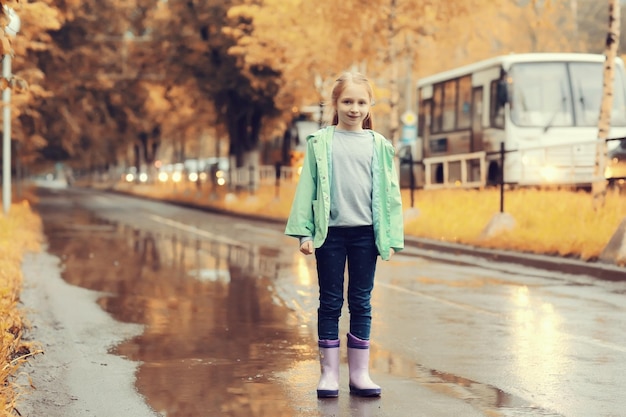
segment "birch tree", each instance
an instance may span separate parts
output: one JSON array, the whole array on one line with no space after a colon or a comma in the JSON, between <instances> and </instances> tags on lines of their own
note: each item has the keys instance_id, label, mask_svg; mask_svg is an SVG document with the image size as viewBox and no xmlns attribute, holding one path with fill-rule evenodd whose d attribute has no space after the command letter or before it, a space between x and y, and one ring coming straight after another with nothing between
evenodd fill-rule
<instances>
[{"instance_id":1,"label":"birch tree","mask_svg":"<svg viewBox=\"0 0 626 417\"><path fill-rule=\"evenodd\" d=\"M608 151L606 140L609 134L613 101L613 88L615 73L615 60L619 46L620 28L620 4L619 0L609 0L609 27L605 47L605 54L606 58L604 67L603 95L598 124L598 134L594 172L595 179L592 187L592 191L594 206L596 210L600 208L604 205L607 185L604 175Z\"/></svg>"}]
</instances>

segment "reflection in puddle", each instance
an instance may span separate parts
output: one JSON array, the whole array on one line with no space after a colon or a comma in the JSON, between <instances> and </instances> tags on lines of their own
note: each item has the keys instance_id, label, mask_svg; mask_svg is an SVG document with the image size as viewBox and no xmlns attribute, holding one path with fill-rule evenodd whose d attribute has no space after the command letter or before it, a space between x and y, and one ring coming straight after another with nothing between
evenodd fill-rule
<instances>
[{"instance_id":1,"label":"reflection in puddle","mask_svg":"<svg viewBox=\"0 0 626 417\"><path fill-rule=\"evenodd\" d=\"M315 358L308 330L295 326L291 311L275 302L269 290L278 270L277 263L278 249L232 246L224 243L203 239L192 239L179 232L150 232L104 222L79 211L71 213L73 221L71 225L46 210L55 208L40 206L51 251L63 260L63 276L67 283L110 294L99 299L99 305L119 321L145 324L144 334L115 347L115 353L143 363L138 368L136 386L152 408L166 416L292 416L296 414L287 403L285 385L277 382L272 375L292 365L295 361Z\"/></svg>"},{"instance_id":2,"label":"reflection in puddle","mask_svg":"<svg viewBox=\"0 0 626 417\"><path fill-rule=\"evenodd\" d=\"M537 416L552 417L564 417L560 414L537 406L515 395L506 392L494 386L449 373L427 368L395 353L377 349L372 349L372 369L380 373L384 372L399 377L416 381L422 386L427 388L434 392L466 402L486 416L499 417L533 417Z\"/></svg>"},{"instance_id":3,"label":"reflection in puddle","mask_svg":"<svg viewBox=\"0 0 626 417\"><path fill-rule=\"evenodd\" d=\"M192 270L188 272L190 276L202 281L209 281L216 282L218 281L226 284L230 282L230 272L226 269L219 270L215 269L203 269L201 270Z\"/></svg>"}]
</instances>

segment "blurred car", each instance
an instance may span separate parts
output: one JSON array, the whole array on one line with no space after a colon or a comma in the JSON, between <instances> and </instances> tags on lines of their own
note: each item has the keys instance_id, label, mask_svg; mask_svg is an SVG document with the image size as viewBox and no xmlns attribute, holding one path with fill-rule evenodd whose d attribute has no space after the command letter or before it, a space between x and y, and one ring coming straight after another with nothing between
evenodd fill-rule
<instances>
[{"instance_id":1,"label":"blurred car","mask_svg":"<svg viewBox=\"0 0 626 417\"><path fill-rule=\"evenodd\" d=\"M619 145L608 153L608 161L605 173L605 177L612 183L626 184L626 139L619 141Z\"/></svg>"},{"instance_id":2,"label":"blurred car","mask_svg":"<svg viewBox=\"0 0 626 417\"><path fill-rule=\"evenodd\" d=\"M165 164L161 164L158 170L158 180L163 183L169 182L178 183L183 181L187 181L193 183L213 182L218 185L224 185L226 181L226 176L229 166L229 159L225 157L221 158L212 157L203 159L188 159L181 163Z\"/></svg>"},{"instance_id":3,"label":"blurred car","mask_svg":"<svg viewBox=\"0 0 626 417\"><path fill-rule=\"evenodd\" d=\"M142 167L139 171L136 167L132 166L127 169L123 175L123 180L129 183L137 182L144 183L148 182L149 176L146 170Z\"/></svg>"}]
</instances>

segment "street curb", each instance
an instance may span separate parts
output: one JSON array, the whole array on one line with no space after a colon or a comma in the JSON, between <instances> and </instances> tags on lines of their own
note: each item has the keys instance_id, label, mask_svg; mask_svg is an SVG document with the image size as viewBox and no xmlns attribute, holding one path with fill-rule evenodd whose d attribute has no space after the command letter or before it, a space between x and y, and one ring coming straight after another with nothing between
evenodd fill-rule
<instances>
[{"instance_id":1,"label":"street curb","mask_svg":"<svg viewBox=\"0 0 626 417\"><path fill-rule=\"evenodd\" d=\"M445 242L409 236L405 236L405 245L433 251L459 255L470 255L493 261L511 263L553 271L579 275L586 275L595 278L611 281L626 281L626 268L609 263L595 262L586 262L582 260L529 253L517 252L494 249L488 249L472 246Z\"/></svg>"}]
</instances>

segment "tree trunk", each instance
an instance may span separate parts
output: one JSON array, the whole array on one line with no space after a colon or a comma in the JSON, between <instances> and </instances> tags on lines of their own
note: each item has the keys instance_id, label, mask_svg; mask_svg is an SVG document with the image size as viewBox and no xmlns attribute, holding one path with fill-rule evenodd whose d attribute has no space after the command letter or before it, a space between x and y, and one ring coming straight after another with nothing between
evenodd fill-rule
<instances>
[{"instance_id":1,"label":"tree trunk","mask_svg":"<svg viewBox=\"0 0 626 417\"><path fill-rule=\"evenodd\" d=\"M620 30L620 0L609 0L609 29L606 41L605 50L606 61L604 67L604 75L603 94L598 125L598 136L594 172L594 180L592 188L594 207L596 210L604 206L605 200L607 183L604 176L608 150L606 140L608 137L611 119L611 112L613 104L613 89L615 66L615 60L619 44Z\"/></svg>"}]
</instances>

